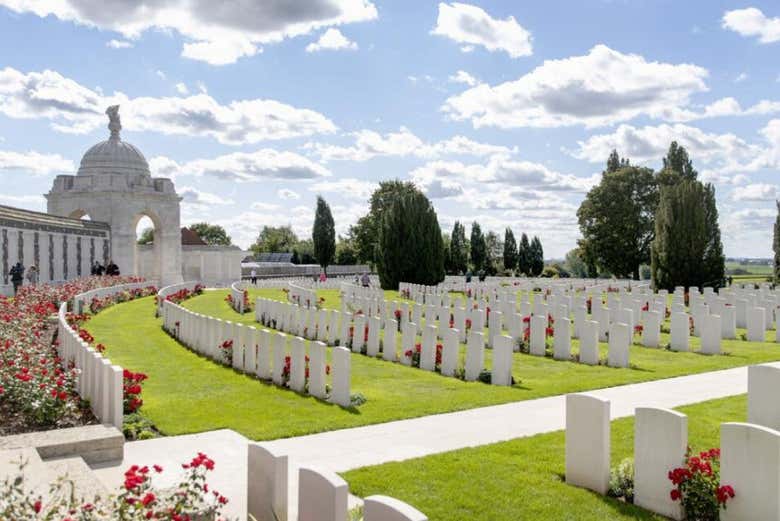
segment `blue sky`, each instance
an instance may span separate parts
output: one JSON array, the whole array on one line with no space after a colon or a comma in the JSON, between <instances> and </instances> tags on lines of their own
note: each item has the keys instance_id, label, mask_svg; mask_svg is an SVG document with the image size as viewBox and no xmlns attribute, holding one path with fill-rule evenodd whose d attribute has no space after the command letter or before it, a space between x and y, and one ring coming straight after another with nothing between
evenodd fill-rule
<instances>
[{"instance_id":1,"label":"blue sky","mask_svg":"<svg viewBox=\"0 0 780 521\"><path fill-rule=\"evenodd\" d=\"M780 159L780 3L762 2L600 0L527 2L485 1L470 3L349 0L265 1L227 0L219 12L206 0L154 0L141 12L131 0L0 0L0 203L40 210L55 175L74 172L85 149L107 137L105 106L119 102L124 139L141 148L156 175L172 177L183 199L182 214L184 224L203 220L224 225L239 245L248 247L263 225L291 224L300 236L309 236L317 193L329 200L340 233L366 211L366 199L378 181L391 178L412 179L430 195L445 230L457 219L503 233L504 227L541 236L547 257L562 257L577 241L576 210L587 189L597 181L610 149L615 148L636 163L656 167L673 138L687 146L703 179L716 184L725 251L730 256L770 256Z\"/></svg>"}]
</instances>

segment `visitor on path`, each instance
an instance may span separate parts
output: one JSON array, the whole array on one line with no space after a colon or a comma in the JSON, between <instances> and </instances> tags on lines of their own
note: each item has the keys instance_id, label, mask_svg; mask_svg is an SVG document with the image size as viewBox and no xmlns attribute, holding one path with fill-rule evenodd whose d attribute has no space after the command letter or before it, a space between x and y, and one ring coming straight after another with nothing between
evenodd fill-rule
<instances>
[{"instance_id":1,"label":"visitor on path","mask_svg":"<svg viewBox=\"0 0 780 521\"><path fill-rule=\"evenodd\" d=\"M11 269L9 273L13 286L14 291L14 295L16 295L20 286L22 286L24 278L24 273L25 269L21 262L17 262Z\"/></svg>"},{"instance_id":2,"label":"visitor on path","mask_svg":"<svg viewBox=\"0 0 780 521\"><path fill-rule=\"evenodd\" d=\"M319 276L319 282L322 283L326 282L327 278L326 273L323 271L322 271Z\"/></svg>"},{"instance_id":3,"label":"visitor on path","mask_svg":"<svg viewBox=\"0 0 780 521\"><path fill-rule=\"evenodd\" d=\"M470 270L469 269L466 273L465 278L465 282L467 283L471 283L472 279L472 274Z\"/></svg>"},{"instance_id":4,"label":"visitor on path","mask_svg":"<svg viewBox=\"0 0 780 521\"><path fill-rule=\"evenodd\" d=\"M92 263L91 270L91 275L93 276L97 276L102 275L103 271L103 268L100 263L96 260Z\"/></svg>"},{"instance_id":5,"label":"visitor on path","mask_svg":"<svg viewBox=\"0 0 780 521\"><path fill-rule=\"evenodd\" d=\"M258 284L257 283L257 273L256 269L253 268L250 273L250 276L251 282L254 285Z\"/></svg>"},{"instance_id":6,"label":"visitor on path","mask_svg":"<svg viewBox=\"0 0 780 521\"><path fill-rule=\"evenodd\" d=\"M484 282L486 278L486 274L484 270L480 270L478 273L478 279L480 282Z\"/></svg>"},{"instance_id":7,"label":"visitor on path","mask_svg":"<svg viewBox=\"0 0 780 521\"><path fill-rule=\"evenodd\" d=\"M30 285L37 285L39 277L39 273L37 268L34 264L29 267L26 277Z\"/></svg>"},{"instance_id":8,"label":"visitor on path","mask_svg":"<svg viewBox=\"0 0 780 521\"><path fill-rule=\"evenodd\" d=\"M106 270L106 269L102 264L98 263L97 262L96 271L96 275L99 276L103 276Z\"/></svg>"},{"instance_id":9,"label":"visitor on path","mask_svg":"<svg viewBox=\"0 0 780 521\"><path fill-rule=\"evenodd\" d=\"M362 287L367 288L370 286L370 279L368 274L364 272L361 278L361 281Z\"/></svg>"},{"instance_id":10,"label":"visitor on path","mask_svg":"<svg viewBox=\"0 0 780 521\"><path fill-rule=\"evenodd\" d=\"M105 271L106 275L111 276L118 276L120 275L120 271L117 265L111 260L107 266L106 267Z\"/></svg>"}]
</instances>

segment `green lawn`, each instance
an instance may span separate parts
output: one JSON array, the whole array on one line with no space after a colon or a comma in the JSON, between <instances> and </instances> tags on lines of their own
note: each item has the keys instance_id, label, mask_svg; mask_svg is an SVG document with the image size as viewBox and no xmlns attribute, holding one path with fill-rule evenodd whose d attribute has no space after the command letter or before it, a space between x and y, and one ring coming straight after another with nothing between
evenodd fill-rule
<instances>
[{"instance_id":1,"label":"green lawn","mask_svg":"<svg viewBox=\"0 0 780 521\"><path fill-rule=\"evenodd\" d=\"M622 369L585 365L519 354L515 355L513 374L519 381L514 387L498 387L476 382L470 383L356 354L352 355L352 393L362 393L369 401L357 409L346 410L262 382L219 365L184 348L164 333L159 319L153 317L153 299L147 298L111 307L94 317L87 325L96 342L108 346L107 354L113 362L132 370L146 372L150 377L144 386L144 411L162 432L170 435L204 431L223 427L231 428L255 440L286 437L497 404L769 361L780 360L780 346L772 343L723 342L730 356L705 356L693 353L676 353L633 346L631 352L632 369ZM186 302L187 306L200 312L253 324L253 314L237 315L223 300L227 291L210 291ZM333 302L326 295L326 304L338 306L338 298L334 293ZM490 350L486 354L486 364L490 366Z\"/></svg>"},{"instance_id":2,"label":"green lawn","mask_svg":"<svg viewBox=\"0 0 780 521\"><path fill-rule=\"evenodd\" d=\"M431 521L535 521L539 520L562 521L645 520L666 519L634 506L565 484L565 436L563 430L481 447L461 450L400 462L359 469L343 474L352 493L362 497L377 494L389 495L409 503L426 514ZM746 421L746 400L744 396L715 400L677 409L688 415L689 441L692 448L699 450L719 446L720 423L730 421ZM612 466L633 454L633 417L612 422L611 428Z\"/></svg>"}]
</instances>

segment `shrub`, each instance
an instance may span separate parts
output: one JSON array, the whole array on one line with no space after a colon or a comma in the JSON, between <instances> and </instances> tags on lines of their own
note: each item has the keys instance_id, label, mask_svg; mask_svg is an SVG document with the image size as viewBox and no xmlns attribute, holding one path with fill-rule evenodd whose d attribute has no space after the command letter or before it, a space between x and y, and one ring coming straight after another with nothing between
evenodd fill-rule
<instances>
[{"instance_id":1,"label":"shrub","mask_svg":"<svg viewBox=\"0 0 780 521\"><path fill-rule=\"evenodd\" d=\"M628 503L633 503L634 497L634 462L632 458L626 458L617 466L611 469L608 495L617 498L623 499Z\"/></svg>"},{"instance_id":2,"label":"shrub","mask_svg":"<svg viewBox=\"0 0 780 521\"><path fill-rule=\"evenodd\" d=\"M670 493L671 499L675 501L681 501L685 519L701 521L718 521L720 517L720 508L725 509L728 501L735 496L734 489L729 485L720 486L720 449L714 448L694 455L689 447L686 453L684 465L669 472L668 477L674 486Z\"/></svg>"}]
</instances>

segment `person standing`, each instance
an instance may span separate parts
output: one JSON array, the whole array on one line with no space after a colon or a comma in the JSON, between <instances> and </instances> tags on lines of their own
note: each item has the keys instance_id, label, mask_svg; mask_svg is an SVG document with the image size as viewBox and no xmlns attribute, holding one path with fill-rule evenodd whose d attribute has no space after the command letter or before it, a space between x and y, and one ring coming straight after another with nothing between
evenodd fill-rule
<instances>
[{"instance_id":1,"label":"person standing","mask_svg":"<svg viewBox=\"0 0 780 521\"><path fill-rule=\"evenodd\" d=\"M17 262L11 269L9 273L13 285L14 291L14 295L16 295L18 291L19 287L21 287L23 283L24 277L24 273L25 269L21 262Z\"/></svg>"},{"instance_id":2,"label":"person standing","mask_svg":"<svg viewBox=\"0 0 780 521\"><path fill-rule=\"evenodd\" d=\"M322 271L320 274L319 278L319 282L322 283L326 282L327 278L325 271Z\"/></svg>"},{"instance_id":3,"label":"person standing","mask_svg":"<svg viewBox=\"0 0 780 521\"><path fill-rule=\"evenodd\" d=\"M254 285L256 285L257 281L257 272L255 268L252 268L251 273L250 271L251 283Z\"/></svg>"},{"instance_id":4,"label":"person standing","mask_svg":"<svg viewBox=\"0 0 780 521\"><path fill-rule=\"evenodd\" d=\"M26 278L31 286L37 285L39 277L39 273L37 268L34 264L29 267L27 274Z\"/></svg>"},{"instance_id":5,"label":"person standing","mask_svg":"<svg viewBox=\"0 0 780 521\"><path fill-rule=\"evenodd\" d=\"M362 287L367 288L370 286L370 279L368 274L364 272L361 278L361 281Z\"/></svg>"}]
</instances>

